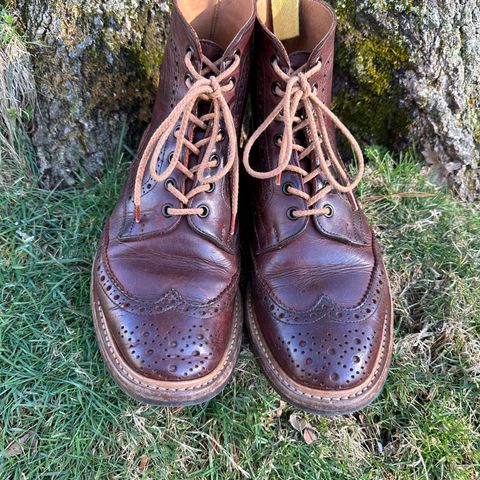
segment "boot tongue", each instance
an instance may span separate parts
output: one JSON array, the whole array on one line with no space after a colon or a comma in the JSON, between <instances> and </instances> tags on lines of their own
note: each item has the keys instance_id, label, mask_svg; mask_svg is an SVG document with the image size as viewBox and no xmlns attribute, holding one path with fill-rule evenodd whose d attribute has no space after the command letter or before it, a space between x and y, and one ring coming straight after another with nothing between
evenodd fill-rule
<instances>
[{"instance_id":1,"label":"boot tongue","mask_svg":"<svg viewBox=\"0 0 480 480\"><path fill-rule=\"evenodd\" d=\"M289 56L290 63L293 70L297 70L308 62L310 55L311 52L307 51L298 51L291 53Z\"/></svg>"},{"instance_id":2,"label":"boot tongue","mask_svg":"<svg viewBox=\"0 0 480 480\"><path fill-rule=\"evenodd\" d=\"M214 62L220 58L224 52L219 45L212 41L203 38L200 42L202 49L203 55L207 57L210 61Z\"/></svg>"}]
</instances>

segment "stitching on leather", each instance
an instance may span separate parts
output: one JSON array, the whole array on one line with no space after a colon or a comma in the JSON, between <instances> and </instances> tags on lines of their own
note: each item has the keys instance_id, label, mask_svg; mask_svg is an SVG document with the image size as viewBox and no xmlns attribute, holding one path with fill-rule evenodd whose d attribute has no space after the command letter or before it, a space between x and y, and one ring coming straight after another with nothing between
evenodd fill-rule
<instances>
[{"instance_id":1,"label":"stitching on leather","mask_svg":"<svg viewBox=\"0 0 480 480\"><path fill-rule=\"evenodd\" d=\"M171 38L171 43L174 53L173 57L174 69L174 80L172 88L169 95L169 100L170 106L172 109L176 99L176 95L178 90L179 84L179 78L180 74L179 65L179 60L178 62L179 57L178 48L175 41L175 37L173 34Z\"/></svg>"},{"instance_id":2,"label":"stitching on leather","mask_svg":"<svg viewBox=\"0 0 480 480\"><path fill-rule=\"evenodd\" d=\"M359 210L353 213L353 219L355 234L357 241L358 241L364 244L367 244L365 237L366 237L361 220L360 216L360 212Z\"/></svg>"},{"instance_id":3,"label":"stitching on leather","mask_svg":"<svg viewBox=\"0 0 480 480\"><path fill-rule=\"evenodd\" d=\"M107 245L103 245L101 259L105 264L107 272L113 284L126 296L133 300L137 300L141 302L142 300L137 297L132 293L125 289L120 283L112 271L107 253ZM238 276L238 273L232 277L232 280L228 286L216 297L208 302L207 304L218 300L235 282ZM108 237L108 231L106 231L107 239ZM97 262L98 264L100 261L100 257Z\"/></svg>"},{"instance_id":4,"label":"stitching on leather","mask_svg":"<svg viewBox=\"0 0 480 480\"><path fill-rule=\"evenodd\" d=\"M378 366L370 382L360 391L352 395L336 398L319 396L306 393L298 389L289 383L274 366L270 359L270 356L263 343L260 339L260 334L256 326L256 319L251 302L250 295L247 294L247 307L252 319L250 323L257 336L258 344L261 348L269 365L280 382L297 394L313 399L327 400L333 402L347 400L358 397L368 390L376 380L381 370L381 365L385 352L385 347L388 328L384 328L381 348L378 360L377 362ZM384 321L387 319L388 314L385 314Z\"/></svg>"},{"instance_id":5,"label":"stitching on leather","mask_svg":"<svg viewBox=\"0 0 480 480\"><path fill-rule=\"evenodd\" d=\"M250 74L249 69L251 54L251 46L248 42L244 47L238 46L241 50L241 62L234 74L237 81L237 93L233 98L233 102L232 113L234 113L235 117L243 117L248 95L245 94L250 83ZM241 72L248 72L248 75L242 74L241 76ZM239 119L243 121L243 118Z\"/></svg>"},{"instance_id":6,"label":"stitching on leather","mask_svg":"<svg viewBox=\"0 0 480 480\"><path fill-rule=\"evenodd\" d=\"M280 239L280 237L278 232L275 226L272 226L272 230L275 240L275 241L277 244Z\"/></svg>"},{"instance_id":7,"label":"stitching on leather","mask_svg":"<svg viewBox=\"0 0 480 480\"><path fill-rule=\"evenodd\" d=\"M325 59L322 56L321 59L322 64L328 63L332 58L334 54L334 50L332 49L329 54ZM321 76L323 72L321 70L318 74L318 78L319 77ZM333 66L332 69L333 71Z\"/></svg>"},{"instance_id":8,"label":"stitching on leather","mask_svg":"<svg viewBox=\"0 0 480 480\"><path fill-rule=\"evenodd\" d=\"M322 2L322 6L327 10L331 17L330 27L326 35L325 34L325 39L323 43L320 45L320 49L327 45L329 41L333 43L333 38L332 34L335 30L337 25L337 21L335 13L330 5L329 5L324 2Z\"/></svg>"},{"instance_id":9,"label":"stitching on leather","mask_svg":"<svg viewBox=\"0 0 480 480\"><path fill-rule=\"evenodd\" d=\"M300 322L283 320L276 315L275 316L275 321L276 321L290 325L312 325L321 321L322 320L335 309L335 303L330 300L328 296L324 295L319 297L314 306L306 310L299 310L288 307L275 296L268 286L265 285L260 282L260 286L264 291L266 290L273 302L278 304L280 308L284 309L289 313L296 313L300 316L306 314L311 315L315 315L315 320ZM367 321L376 311L377 307L371 311L368 315L354 320L347 320L343 318L342 320L336 320L335 316L329 320L332 322L343 324L355 324ZM351 309L344 308L337 311L354 311L363 307L363 304ZM317 313L321 305L327 305L330 304L331 309L325 308L326 311Z\"/></svg>"},{"instance_id":10,"label":"stitching on leather","mask_svg":"<svg viewBox=\"0 0 480 480\"><path fill-rule=\"evenodd\" d=\"M107 249L109 240L109 225L107 221L104 233L104 237L105 241L102 241L99 254L95 262L95 266L99 266L101 262L105 264L105 268L110 280L120 292L131 300L142 302L142 300L137 297L122 286L112 271L107 253ZM239 277L238 271L232 278L232 280L228 286L214 298L203 304L191 304L182 298L187 304L201 308L205 308L221 300L221 297L226 296L235 285ZM106 293L107 297L108 293Z\"/></svg>"},{"instance_id":11,"label":"stitching on leather","mask_svg":"<svg viewBox=\"0 0 480 480\"><path fill-rule=\"evenodd\" d=\"M353 222L354 232L353 230L354 240L349 239L346 235L340 234L329 229L322 225L320 221L319 216L315 216L315 223L319 230L324 233L347 241L355 244L366 245L369 243L365 239L364 231L362 227L358 228L360 224L357 214L356 216L354 211L352 217ZM322 63L329 63L332 59L334 53L333 48L325 59L322 58ZM330 70L329 75L331 78L332 74L332 70ZM343 196L339 198L343 200ZM322 72L319 72L320 77Z\"/></svg>"},{"instance_id":12,"label":"stitching on leather","mask_svg":"<svg viewBox=\"0 0 480 480\"><path fill-rule=\"evenodd\" d=\"M193 222L191 218L188 219L189 224L193 230L212 241L214 244L228 253L234 253L235 250L233 246L234 242L237 238L237 233L228 237L232 239L227 242L222 241L222 238L218 238L218 237L200 228Z\"/></svg>"},{"instance_id":13,"label":"stitching on leather","mask_svg":"<svg viewBox=\"0 0 480 480\"><path fill-rule=\"evenodd\" d=\"M355 216L353 216L354 230L353 234L355 238L353 240L347 237L347 235L337 232L331 230L322 225L319 220L317 214L316 222L315 222L320 230L327 235L346 242L351 244L364 246L368 244L363 238L359 238L358 232L355 223L356 223Z\"/></svg>"},{"instance_id":14,"label":"stitching on leather","mask_svg":"<svg viewBox=\"0 0 480 480\"><path fill-rule=\"evenodd\" d=\"M119 234L119 238L132 241L155 237L167 234L176 228L181 219L179 218L174 220L170 225L162 229L155 229L145 233L145 224L141 225L139 233L133 233L136 225L131 215L130 218L129 227L127 223L128 215L128 207L133 203L133 199L129 201L128 196L124 203L124 209L122 227ZM161 68L173 71L173 78L172 87L168 94L168 101L170 105L170 109L173 109L174 105L178 100L176 97L179 89L181 74L180 76L179 53L172 29L167 42L171 47L173 51L172 57L167 51L164 63ZM148 175L146 179L142 183L142 195L150 193L159 184ZM162 169L166 158L165 156L166 144L159 157L156 168L157 172ZM128 184L128 193L133 189L133 177L129 177ZM156 184L150 189L144 190L144 186L152 182ZM135 158L137 164L140 158ZM140 150L141 143L140 143L137 154ZM151 123L146 132L151 128ZM148 141L146 139L144 147ZM147 137L150 137L151 131ZM179 202L175 199L175 203ZM131 167L135 166L132 163Z\"/></svg>"},{"instance_id":15,"label":"stitching on leather","mask_svg":"<svg viewBox=\"0 0 480 480\"><path fill-rule=\"evenodd\" d=\"M227 350L227 357L221 369L208 381L193 387L177 388L173 388L154 386L136 379L126 371L121 363L123 360L119 358L112 347L106 331L108 327L99 300L96 303L100 313L101 325L105 343L108 347L108 349L114 358L117 365L124 377L138 385L146 387L149 389L169 391L194 391L209 385L215 381L218 376L222 374L229 364L228 360L230 359L233 348L235 345L240 323L241 323L238 318L238 313L240 301L236 301L234 313L234 329L232 333L232 338Z\"/></svg>"},{"instance_id":16,"label":"stitching on leather","mask_svg":"<svg viewBox=\"0 0 480 480\"><path fill-rule=\"evenodd\" d=\"M352 309L356 308L364 303L369 294L372 285L375 279L375 272L381 269L383 274L387 276L385 268L382 265L378 244L374 240L372 243L372 249L374 257L375 262L373 267L372 274L367 287L365 295L355 307L351 307ZM256 277L260 279L262 285L278 304L287 309L291 309L279 299L274 294L272 289L268 286L268 282L264 278L258 271L254 262L254 273ZM292 311L296 311L294 308Z\"/></svg>"}]
</instances>

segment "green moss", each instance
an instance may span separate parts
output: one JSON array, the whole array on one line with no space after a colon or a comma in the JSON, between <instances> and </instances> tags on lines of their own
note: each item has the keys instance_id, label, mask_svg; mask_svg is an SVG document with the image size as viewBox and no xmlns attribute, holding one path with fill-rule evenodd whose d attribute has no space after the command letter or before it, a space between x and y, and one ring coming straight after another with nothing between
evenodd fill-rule
<instances>
[{"instance_id":1,"label":"green moss","mask_svg":"<svg viewBox=\"0 0 480 480\"><path fill-rule=\"evenodd\" d=\"M354 0L339 0L336 5L338 21L338 41L336 51L336 68L346 87L336 92L335 107L354 133L371 141L391 145L396 134L406 132L410 119L408 113L399 108L402 95L402 88L396 81L396 74L408 64L409 56L406 48L398 38L377 28L373 29L359 16L359 10ZM412 0L405 0L395 3L378 0L368 5L368 13L372 15L399 12L409 14L414 6Z\"/></svg>"},{"instance_id":2,"label":"green moss","mask_svg":"<svg viewBox=\"0 0 480 480\"><path fill-rule=\"evenodd\" d=\"M140 66L143 68L147 77L153 80L158 80L159 69L162 62L163 56L163 49L156 48L158 49L151 49L149 50L143 49L138 52L138 58Z\"/></svg>"},{"instance_id":3,"label":"green moss","mask_svg":"<svg viewBox=\"0 0 480 480\"><path fill-rule=\"evenodd\" d=\"M393 2L390 0L370 0L366 5L369 10L379 13L387 14L394 13L410 13L416 9L415 0L397 0ZM347 16L352 17L357 9L357 4L356 0L336 0L335 4L337 15L341 20Z\"/></svg>"},{"instance_id":4,"label":"green moss","mask_svg":"<svg viewBox=\"0 0 480 480\"><path fill-rule=\"evenodd\" d=\"M476 97L472 96L469 100L469 111L471 118L469 122L473 125L474 130L473 131L473 137L475 141L480 143L480 104Z\"/></svg>"},{"instance_id":5,"label":"green moss","mask_svg":"<svg viewBox=\"0 0 480 480\"><path fill-rule=\"evenodd\" d=\"M376 95L385 95L388 91L390 87L392 79L392 74L408 61L408 56L405 50L402 46L396 44L394 40L384 38L380 38L374 35L369 35L359 40L353 40L352 48L354 52L353 65L355 69L357 77L361 84L369 87L372 93Z\"/></svg>"},{"instance_id":6,"label":"green moss","mask_svg":"<svg viewBox=\"0 0 480 480\"><path fill-rule=\"evenodd\" d=\"M340 113L342 120L357 137L369 142L386 145L392 144L394 140L395 136L399 132L406 132L411 121L411 118L407 111L398 108L398 99L400 92L396 89L388 95L382 96L371 95L366 91L355 92L347 90L337 93L334 99L334 110Z\"/></svg>"},{"instance_id":7,"label":"green moss","mask_svg":"<svg viewBox=\"0 0 480 480\"><path fill-rule=\"evenodd\" d=\"M6 45L10 43L14 37L18 36L18 34L13 16L2 7L0 7L0 45Z\"/></svg>"}]
</instances>

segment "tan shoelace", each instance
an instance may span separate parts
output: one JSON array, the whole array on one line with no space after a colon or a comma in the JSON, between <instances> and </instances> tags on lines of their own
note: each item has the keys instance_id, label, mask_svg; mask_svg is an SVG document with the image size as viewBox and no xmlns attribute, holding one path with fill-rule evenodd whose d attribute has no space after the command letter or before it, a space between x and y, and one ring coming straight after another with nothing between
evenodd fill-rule
<instances>
[{"instance_id":1,"label":"tan shoelace","mask_svg":"<svg viewBox=\"0 0 480 480\"><path fill-rule=\"evenodd\" d=\"M295 218L311 215L331 215L331 208L310 208L333 189L348 194L353 199L352 191L358 184L363 176L364 168L364 161L362 152L356 140L347 128L329 108L317 97L315 89L309 84L308 79L318 72L322 66L320 62L304 73L301 68L288 75L278 67L278 61L274 60L272 65L277 74L286 84L285 90L276 87L276 94L282 98L276 107L257 129L246 144L243 157L243 162L246 170L253 178L266 179L276 177L279 185L282 172L289 171L300 174L304 185L323 172L328 184L312 195L288 185L288 193L302 198L307 202L308 210L296 210L290 213ZM252 146L255 142L271 124L276 119L284 124L283 134L281 138L277 167L267 172L256 171L250 167L249 157ZM347 139L351 145L358 161L358 171L355 179L351 181L334 151L328 136L325 117L329 117ZM299 166L289 164L293 151L298 153L298 163L313 151L318 159L318 167L309 172ZM294 133L304 129L309 145L305 147L294 143ZM343 184L338 182L330 170L332 166L339 175ZM297 116L297 112L302 105L304 112L304 119ZM326 159L321 144L324 144L328 155ZM317 127L317 119L320 126L320 133Z\"/></svg>"},{"instance_id":2,"label":"tan shoelace","mask_svg":"<svg viewBox=\"0 0 480 480\"><path fill-rule=\"evenodd\" d=\"M241 61L237 53L234 59L225 71L221 71L222 59L213 62L204 56L201 58L203 67L198 74L191 61L192 52L188 51L185 58L185 63L191 76L187 84L189 89L184 97L155 131L151 137L139 162L135 180L134 193L135 219L138 224L141 218L140 208L143 177L148 162L150 166L150 176L157 182L165 181L176 168L191 181L197 178L199 185L185 194L170 181L166 186L169 192L185 206L196 194L210 190L212 184L216 182L232 171L232 215L230 232L234 233L238 202L238 156L235 123L229 107L223 94L232 90L235 85L231 77ZM225 137L219 124L223 118L228 142L228 152L226 162L213 176L205 176L205 171L219 166L217 161L212 159L212 153L216 143ZM168 166L161 175L156 172L158 158L169 136L180 120L179 126L175 130L176 146ZM190 168L180 160L183 146L196 156L203 154L198 164ZM166 213L170 215L203 215L203 208L178 208L168 207ZM205 131L209 130L209 134L193 144L187 137L187 132L191 124ZM211 112L198 117L193 113L200 100L212 103Z\"/></svg>"}]
</instances>

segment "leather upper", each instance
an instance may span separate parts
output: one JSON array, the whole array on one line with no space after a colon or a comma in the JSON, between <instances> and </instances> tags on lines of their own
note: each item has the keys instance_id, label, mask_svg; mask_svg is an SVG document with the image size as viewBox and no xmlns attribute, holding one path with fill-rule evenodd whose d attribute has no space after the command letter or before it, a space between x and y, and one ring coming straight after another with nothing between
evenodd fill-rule
<instances>
[{"instance_id":1,"label":"leather upper","mask_svg":"<svg viewBox=\"0 0 480 480\"><path fill-rule=\"evenodd\" d=\"M308 184L304 185L300 174L287 170L282 173L280 185L274 178L264 180L250 179L250 189L252 193L253 225L252 251L253 267L251 294L260 329L273 355L284 371L297 382L311 388L339 390L354 388L362 384L382 358L389 332L391 303L388 282L378 245L363 212L355 206L354 196L333 190L310 208L328 207L333 215L315 215L293 218L288 213L290 209L304 210L308 208L305 199L288 193L288 185L311 194L324 186L327 180L321 174ZM314 12L319 23L318 30L326 32L311 50L290 51L273 35L265 18L257 20L254 81L256 88L252 90L255 127L262 123L280 100L274 85L281 81L271 66L275 58L286 73L304 66L305 71L320 60L323 68L309 80L316 89L318 98L329 108L331 101L335 20L334 13L325 2L314 0L302 0L299 7ZM275 139L282 134L283 123L274 121L259 139L251 161L256 170L268 171L278 164L279 147ZM335 134L331 122L326 122L331 143L335 146ZM295 151L290 160L290 165L300 165ZM316 166L311 158L311 165L303 164L303 168L312 169ZM308 131L303 140L308 145Z\"/></svg>"},{"instance_id":2,"label":"leather upper","mask_svg":"<svg viewBox=\"0 0 480 480\"><path fill-rule=\"evenodd\" d=\"M93 288L112 336L125 361L135 370L150 378L162 380L188 380L201 377L215 369L225 352L232 333L232 321L239 277L238 230L232 235L229 231L231 212L230 188L231 174L227 175L213 185L211 191L200 193L192 198L188 207L208 206L208 214L205 218L195 215L173 216L165 215L165 205L178 209L181 203L166 189L166 182L156 182L147 170L142 181L142 214L139 224L135 220L133 185L139 159L152 133L165 119L187 92L185 54L192 51L192 63L200 70L200 58L203 54L212 61L221 58L225 66L229 65L235 53L240 56L240 63L232 76L236 87L225 95L238 132L241 124L249 78L251 39L254 23L253 10L247 21L235 32L225 50L210 38L201 39L176 2L160 75L160 82L150 125L145 132L120 197L106 225L97 254L93 275ZM156 163L157 174L165 170L175 146L174 128ZM185 193L198 186L176 168L169 178ZM217 142L214 152L221 166L227 154L227 140ZM183 164L193 165L199 160L183 148ZM192 127L190 133L193 139L205 133Z\"/></svg>"}]
</instances>

